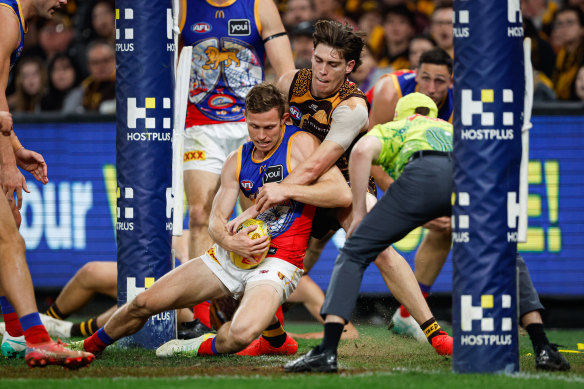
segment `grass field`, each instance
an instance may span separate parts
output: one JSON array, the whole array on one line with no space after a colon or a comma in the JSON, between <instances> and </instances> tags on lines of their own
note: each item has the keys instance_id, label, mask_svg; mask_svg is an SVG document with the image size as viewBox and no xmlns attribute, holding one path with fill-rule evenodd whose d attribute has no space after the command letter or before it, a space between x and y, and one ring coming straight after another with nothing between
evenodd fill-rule
<instances>
[{"instance_id":1,"label":"grass field","mask_svg":"<svg viewBox=\"0 0 584 389\"><path fill-rule=\"evenodd\" d=\"M1 360L0 365L0 388L108 388L175 388L198 387L239 389L271 386L278 389L307 387L314 388L439 388L584 388L584 353L565 354L572 366L571 371L559 373L540 373L535 371L530 340L527 336L520 336L520 347L521 373L514 375L455 374L451 372L451 358L437 356L430 345L418 343L414 340L391 334L385 327L362 325L357 327L361 335L359 340L342 341L339 351L340 373L331 375L321 374L285 374L281 366L293 357L243 357L231 356L196 358L181 358L157 359L153 350L111 348L88 368L77 371L69 371L53 366L43 369L29 369L22 360ZM584 342L584 330L550 330L547 335L554 342L575 350L576 344ZM287 323L287 329L292 332L319 331L323 328L315 324ZM299 339L299 353L305 353L320 341Z\"/></svg>"}]
</instances>

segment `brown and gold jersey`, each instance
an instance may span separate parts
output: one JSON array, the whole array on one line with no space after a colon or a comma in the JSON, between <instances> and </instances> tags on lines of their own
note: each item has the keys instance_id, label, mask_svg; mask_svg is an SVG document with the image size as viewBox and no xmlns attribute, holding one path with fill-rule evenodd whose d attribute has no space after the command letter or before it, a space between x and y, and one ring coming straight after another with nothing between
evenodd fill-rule
<instances>
[{"instance_id":1,"label":"brown and gold jersey","mask_svg":"<svg viewBox=\"0 0 584 389\"><path fill-rule=\"evenodd\" d=\"M330 129L332 113L337 106L343 101L353 97L363 98L369 110L369 104L363 92L353 83L347 80L342 85L340 89L334 94L328 97L322 98L316 98L311 93L312 69L300 69L293 78L289 92L289 105L290 114L293 124L314 135L322 142L326 137ZM339 168L347 180L349 180L348 167L349 156L352 148L357 141L368 131L364 128L359 135L355 138L351 145L336 163ZM370 192L375 193L371 188L375 188L373 179L370 179Z\"/></svg>"}]
</instances>

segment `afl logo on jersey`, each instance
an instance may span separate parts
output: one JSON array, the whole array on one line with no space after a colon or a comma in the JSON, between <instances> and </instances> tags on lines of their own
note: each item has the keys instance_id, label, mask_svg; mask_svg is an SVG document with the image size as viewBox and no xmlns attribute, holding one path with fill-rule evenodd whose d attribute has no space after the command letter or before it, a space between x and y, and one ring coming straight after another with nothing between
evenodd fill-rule
<instances>
[{"instance_id":1,"label":"afl logo on jersey","mask_svg":"<svg viewBox=\"0 0 584 389\"><path fill-rule=\"evenodd\" d=\"M300 120L302 116L302 114L299 109L295 106L290 106L290 114L292 118L296 120Z\"/></svg>"},{"instance_id":2,"label":"afl logo on jersey","mask_svg":"<svg viewBox=\"0 0 584 389\"><path fill-rule=\"evenodd\" d=\"M251 22L247 19L230 19L228 22L228 26L229 36L247 36L251 35Z\"/></svg>"},{"instance_id":3,"label":"afl logo on jersey","mask_svg":"<svg viewBox=\"0 0 584 389\"><path fill-rule=\"evenodd\" d=\"M214 109L219 109L228 108L230 107L236 102L234 98L230 96L226 95L218 95L220 94L213 96L209 99L209 106Z\"/></svg>"},{"instance_id":4,"label":"afl logo on jersey","mask_svg":"<svg viewBox=\"0 0 584 389\"><path fill-rule=\"evenodd\" d=\"M211 31L212 29L211 25L205 22L198 22L200 23L196 23L191 26L191 30L196 33L206 33Z\"/></svg>"},{"instance_id":5,"label":"afl logo on jersey","mask_svg":"<svg viewBox=\"0 0 584 389\"><path fill-rule=\"evenodd\" d=\"M251 190L253 187L253 182L249 180L242 180L240 184L243 189L247 190Z\"/></svg>"}]
</instances>

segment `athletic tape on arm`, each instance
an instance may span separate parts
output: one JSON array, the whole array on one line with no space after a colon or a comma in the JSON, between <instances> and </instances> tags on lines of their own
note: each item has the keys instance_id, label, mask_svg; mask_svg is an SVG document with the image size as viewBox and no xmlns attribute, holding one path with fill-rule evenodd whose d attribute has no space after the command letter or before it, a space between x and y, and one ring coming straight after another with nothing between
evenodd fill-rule
<instances>
[{"instance_id":1,"label":"athletic tape on arm","mask_svg":"<svg viewBox=\"0 0 584 389\"><path fill-rule=\"evenodd\" d=\"M346 151L360 131L366 125L368 118L368 113L366 107L359 105L352 109L352 108L346 105L341 105L334 110L332 114L332 118L330 130L325 139L325 140L332 141L340 145Z\"/></svg>"}]
</instances>

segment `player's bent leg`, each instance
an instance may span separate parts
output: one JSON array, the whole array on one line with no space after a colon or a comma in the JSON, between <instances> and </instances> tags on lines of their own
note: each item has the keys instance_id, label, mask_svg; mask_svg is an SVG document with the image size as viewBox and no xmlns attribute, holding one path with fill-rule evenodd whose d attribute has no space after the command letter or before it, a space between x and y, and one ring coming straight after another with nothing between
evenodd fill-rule
<instances>
[{"instance_id":1,"label":"player's bent leg","mask_svg":"<svg viewBox=\"0 0 584 389\"><path fill-rule=\"evenodd\" d=\"M418 282L429 286L433 285L437 277L440 273L450 251L451 245L451 230L444 231L440 231L429 229L427 233L424 237L415 255L415 275Z\"/></svg>"},{"instance_id":2,"label":"player's bent leg","mask_svg":"<svg viewBox=\"0 0 584 389\"><path fill-rule=\"evenodd\" d=\"M150 316L154 315L166 310L188 307L205 300L222 296L225 292L223 285L199 257L173 270L154 283L150 288L136 297L132 302L126 304L115 312L104 327L109 336L115 339L135 333L140 329Z\"/></svg>"},{"instance_id":3,"label":"player's bent leg","mask_svg":"<svg viewBox=\"0 0 584 389\"><path fill-rule=\"evenodd\" d=\"M47 315L59 319L64 319L84 306L93 298L96 293L100 293L105 294L113 298L117 297L117 266L116 262L95 261L86 263L69 281L57 297L56 301L47 311Z\"/></svg>"},{"instance_id":4,"label":"player's bent leg","mask_svg":"<svg viewBox=\"0 0 584 389\"><path fill-rule=\"evenodd\" d=\"M258 282L254 285L249 285L246 289L241 303L235 314L231 323L225 330L220 329L217 334L216 347L218 353L233 353L242 350L261 334L264 329L274 322L275 314L281 302L281 294L278 293L277 287L273 286L270 282L261 283Z\"/></svg>"},{"instance_id":5,"label":"player's bent leg","mask_svg":"<svg viewBox=\"0 0 584 389\"><path fill-rule=\"evenodd\" d=\"M154 315L166 310L188 307L207 299L219 297L225 294L225 289L223 285L215 275L199 257L184 264L165 275L144 292L138 295L135 299L119 308L102 328L83 342L83 347L86 351L99 352L103 351L108 345L125 336L132 335L142 328L150 316Z\"/></svg>"},{"instance_id":6,"label":"player's bent leg","mask_svg":"<svg viewBox=\"0 0 584 389\"><path fill-rule=\"evenodd\" d=\"M396 299L404 305L418 324L424 336L434 348L439 355L452 355L453 339L440 328L432 314L423 296L413 273L409 265L402 256L391 247L379 255L375 262L379 269L386 284ZM424 340L418 332L415 339Z\"/></svg>"},{"instance_id":7,"label":"player's bent leg","mask_svg":"<svg viewBox=\"0 0 584 389\"><path fill-rule=\"evenodd\" d=\"M208 232L209 218L214 197L219 187L220 181L220 175L215 173L201 170L185 170L184 175L185 190L187 197L189 216L189 228L190 234L189 257L194 258L203 254L213 243L211 238Z\"/></svg>"}]
</instances>

